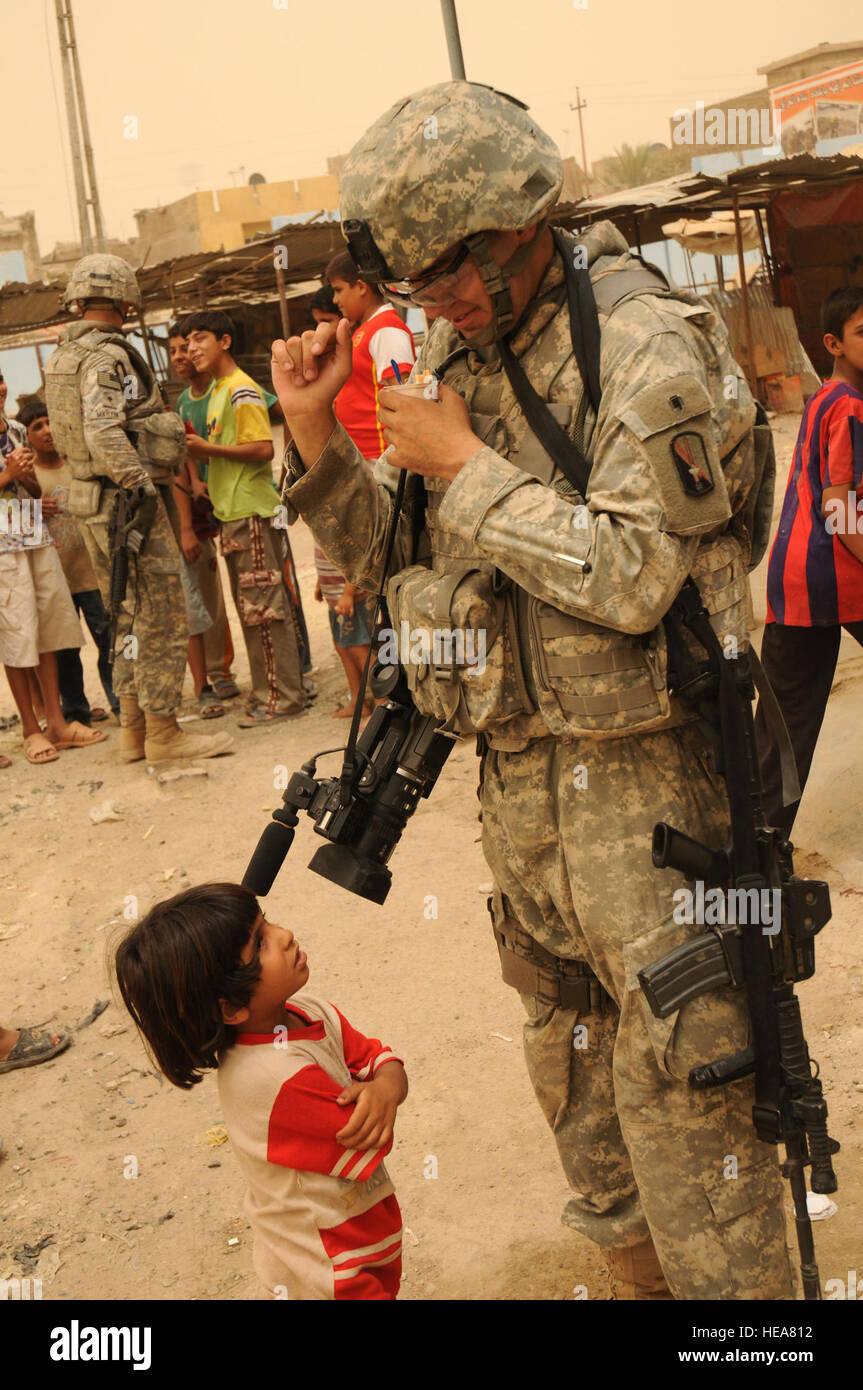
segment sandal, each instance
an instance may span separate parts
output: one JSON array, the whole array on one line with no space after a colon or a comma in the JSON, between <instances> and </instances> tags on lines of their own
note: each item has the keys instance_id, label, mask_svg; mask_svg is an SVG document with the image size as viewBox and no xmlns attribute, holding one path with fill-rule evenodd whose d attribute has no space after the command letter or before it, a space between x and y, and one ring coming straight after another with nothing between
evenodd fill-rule
<instances>
[{"instance_id":1,"label":"sandal","mask_svg":"<svg viewBox=\"0 0 863 1390\"><path fill-rule=\"evenodd\" d=\"M90 713L90 717L93 722L102 722L107 720L109 716L105 709L97 706L98 707L91 707Z\"/></svg>"},{"instance_id":2,"label":"sandal","mask_svg":"<svg viewBox=\"0 0 863 1390\"><path fill-rule=\"evenodd\" d=\"M59 753L56 747L42 732L29 735L24 740L24 749L27 760L32 764L42 764L59 759Z\"/></svg>"},{"instance_id":3,"label":"sandal","mask_svg":"<svg viewBox=\"0 0 863 1390\"><path fill-rule=\"evenodd\" d=\"M104 741L109 737L106 731L95 731L77 721L71 721L68 726L72 733L72 737L56 741L53 746L60 751L88 746Z\"/></svg>"},{"instance_id":4,"label":"sandal","mask_svg":"<svg viewBox=\"0 0 863 1390\"><path fill-rule=\"evenodd\" d=\"M237 698L241 692L236 682L231 678L222 678L213 682L213 687L216 697L221 700Z\"/></svg>"},{"instance_id":5,"label":"sandal","mask_svg":"<svg viewBox=\"0 0 863 1390\"><path fill-rule=\"evenodd\" d=\"M238 721L238 728L249 728L297 717L304 712L302 708L296 711L268 713L263 705L259 705L252 710L248 710Z\"/></svg>"},{"instance_id":6,"label":"sandal","mask_svg":"<svg viewBox=\"0 0 863 1390\"><path fill-rule=\"evenodd\" d=\"M32 1066L48 1060L67 1048L72 1040L71 1033L59 1033L59 1042L53 1045L51 1041L51 1033L35 1033L31 1028L22 1028L18 1039L6 1060L0 1063L0 1074L19 1068Z\"/></svg>"},{"instance_id":7,"label":"sandal","mask_svg":"<svg viewBox=\"0 0 863 1390\"><path fill-rule=\"evenodd\" d=\"M224 708L215 694L211 686L205 684L198 696L199 716L203 719L211 719L224 716L225 712Z\"/></svg>"}]
</instances>

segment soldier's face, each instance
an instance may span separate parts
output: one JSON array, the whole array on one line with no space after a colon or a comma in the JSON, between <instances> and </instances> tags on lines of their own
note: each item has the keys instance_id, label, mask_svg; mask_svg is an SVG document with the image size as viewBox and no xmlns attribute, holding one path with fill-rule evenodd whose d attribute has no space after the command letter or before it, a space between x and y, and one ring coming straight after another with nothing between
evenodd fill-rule
<instances>
[{"instance_id":1,"label":"soldier's face","mask_svg":"<svg viewBox=\"0 0 863 1390\"><path fill-rule=\"evenodd\" d=\"M186 337L176 336L170 339L169 346L169 353L171 365L178 376L185 380L190 379L195 373L188 354Z\"/></svg>"},{"instance_id":2,"label":"soldier's face","mask_svg":"<svg viewBox=\"0 0 863 1390\"><path fill-rule=\"evenodd\" d=\"M0 375L0 413L2 413L4 409L8 392L8 387L3 377Z\"/></svg>"},{"instance_id":3,"label":"soldier's face","mask_svg":"<svg viewBox=\"0 0 863 1390\"><path fill-rule=\"evenodd\" d=\"M436 305L423 305L428 322L444 317L460 333L468 337L478 334L492 322L493 310L491 300L473 257L469 256L465 262L463 272L459 277L456 300ZM502 265L510 258L521 243L522 237L516 232L487 233L487 241L493 258L498 265ZM446 266L459 249L455 246L448 250L435 266L416 271L416 277L430 275L439 266ZM517 318L526 301L518 302L518 276L510 279L510 290Z\"/></svg>"}]
</instances>

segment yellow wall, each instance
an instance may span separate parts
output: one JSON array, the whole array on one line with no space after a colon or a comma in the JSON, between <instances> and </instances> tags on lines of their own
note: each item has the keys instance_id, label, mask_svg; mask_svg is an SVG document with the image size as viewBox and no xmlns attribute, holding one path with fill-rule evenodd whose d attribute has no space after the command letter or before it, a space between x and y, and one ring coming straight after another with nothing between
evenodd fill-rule
<instances>
[{"instance_id":1,"label":"yellow wall","mask_svg":"<svg viewBox=\"0 0 863 1390\"><path fill-rule=\"evenodd\" d=\"M338 205L338 181L333 175L252 186L245 185L196 194L201 251L212 251L240 246L258 231L271 231L270 218L290 214L335 209Z\"/></svg>"}]
</instances>

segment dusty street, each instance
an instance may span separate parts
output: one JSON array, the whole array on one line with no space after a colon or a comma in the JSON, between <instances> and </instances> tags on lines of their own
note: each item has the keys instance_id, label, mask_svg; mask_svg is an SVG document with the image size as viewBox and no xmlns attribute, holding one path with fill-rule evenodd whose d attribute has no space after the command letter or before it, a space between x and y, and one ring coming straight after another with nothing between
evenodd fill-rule
<instances>
[{"instance_id":1,"label":"dusty street","mask_svg":"<svg viewBox=\"0 0 863 1390\"><path fill-rule=\"evenodd\" d=\"M311 536L300 523L290 532L310 627L319 697L311 713L265 730L238 730L235 715L190 729L234 731L235 754L203 763L208 775L159 786L143 762L127 766L117 760L118 730L99 748L65 751L54 764L35 768L24 761L18 726L0 734L0 748L15 764L0 774L0 1024L75 1028L101 999L112 1003L56 1061L0 1076L0 1278L33 1274L47 1299L247 1299L261 1296L251 1265L250 1233L242 1211L243 1183L227 1143L219 1143L221 1119L213 1075L187 1095L159 1080L110 984L105 955L131 913L194 882L239 878L280 793L273 788L281 767L292 773L311 753L342 741L347 723L329 718L344 690L322 603L315 604ZM409 1299L567 1299L582 1284L592 1299L609 1297L598 1252L559 1223L567 1191L552 1140L528 1084L520 1047L521 1007L517 995L502 983L485 905L490 876L479 848L474 743L466 739L453 753L430 800L421 804L391 862L394 884L384 908L349 895L306 869L317 840L306 818L266 904L269 917L292 926L310 957L310 989L332 999L358 1027L389 1042L404 1056L411 1085L388 1162L407 1226L403 1296ZM838 1215L814 1227L822 1282L859 1267L861 1251L860 1119L863 1102L863 1020L857 1000L863 984L863 858L859 852L860 756L853 728L863 670L863 653L845 638L837 681L796 832L798 871L830 880L834 916L818 943L818 975L800 989L810 1047L821 1066L835 1136L840 1140ZM778 510L799 419L777 416ZM83 652L90 702L102 702L90 638ZM248 674L241 633L233 623L238 681L247 689ZM757 613L763 614L764 568L752 581ZM109 802L118 818L94 824L90 813ZM12 696L1 681L0 717L13 713ZM429 895L437 899L437 919L424 916ZM331 757L318 770L337 770Z\"/></svg>"}]
</instances>

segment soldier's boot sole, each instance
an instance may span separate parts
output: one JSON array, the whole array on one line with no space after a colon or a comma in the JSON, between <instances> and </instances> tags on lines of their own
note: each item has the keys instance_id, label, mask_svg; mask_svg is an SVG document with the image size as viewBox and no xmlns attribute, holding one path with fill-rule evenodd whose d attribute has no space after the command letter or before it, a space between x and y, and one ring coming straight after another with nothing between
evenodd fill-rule
<instances>
[{"instance_id":1,"label":"soldier's boot sole","mask_svg":"<svg viewBox=\"0 0 863 1390\"><path fill-rule=\"evenodd\" d=\"M614 1299L622 1301L633 1301L674 1300L665 1278L652 1239L648 1237L645 1241L624 1249L602 1251L611 1276L614 1289Z\"/></svg>"},{"instance_id":2,"label":"soldier's boot sole","mask_svg":"<svg viewBox=\"0 0 863 1390\"><path fill-rule=\"evenodd\" d=\"M211 735L188 735L178 725L175 716L157 716L147 712L146 717L146 735L144 750L147 762L154 763L175 759L197 759L218 756L227 752L233 747L234 738L225 732Z\"/></svg>"},{"instance_id":3,"label":"soldier's boot sole","mask_svg":"<svg viewBox=\"0 0 863 1390\"><path fill-rule=\"evenodd\" d=\"M119 749L121 761L129 763L145 758L145 743L146 731L145 716L136 699L132 697L120 697L120 742Z\"/></svg>"}]
</instances>

